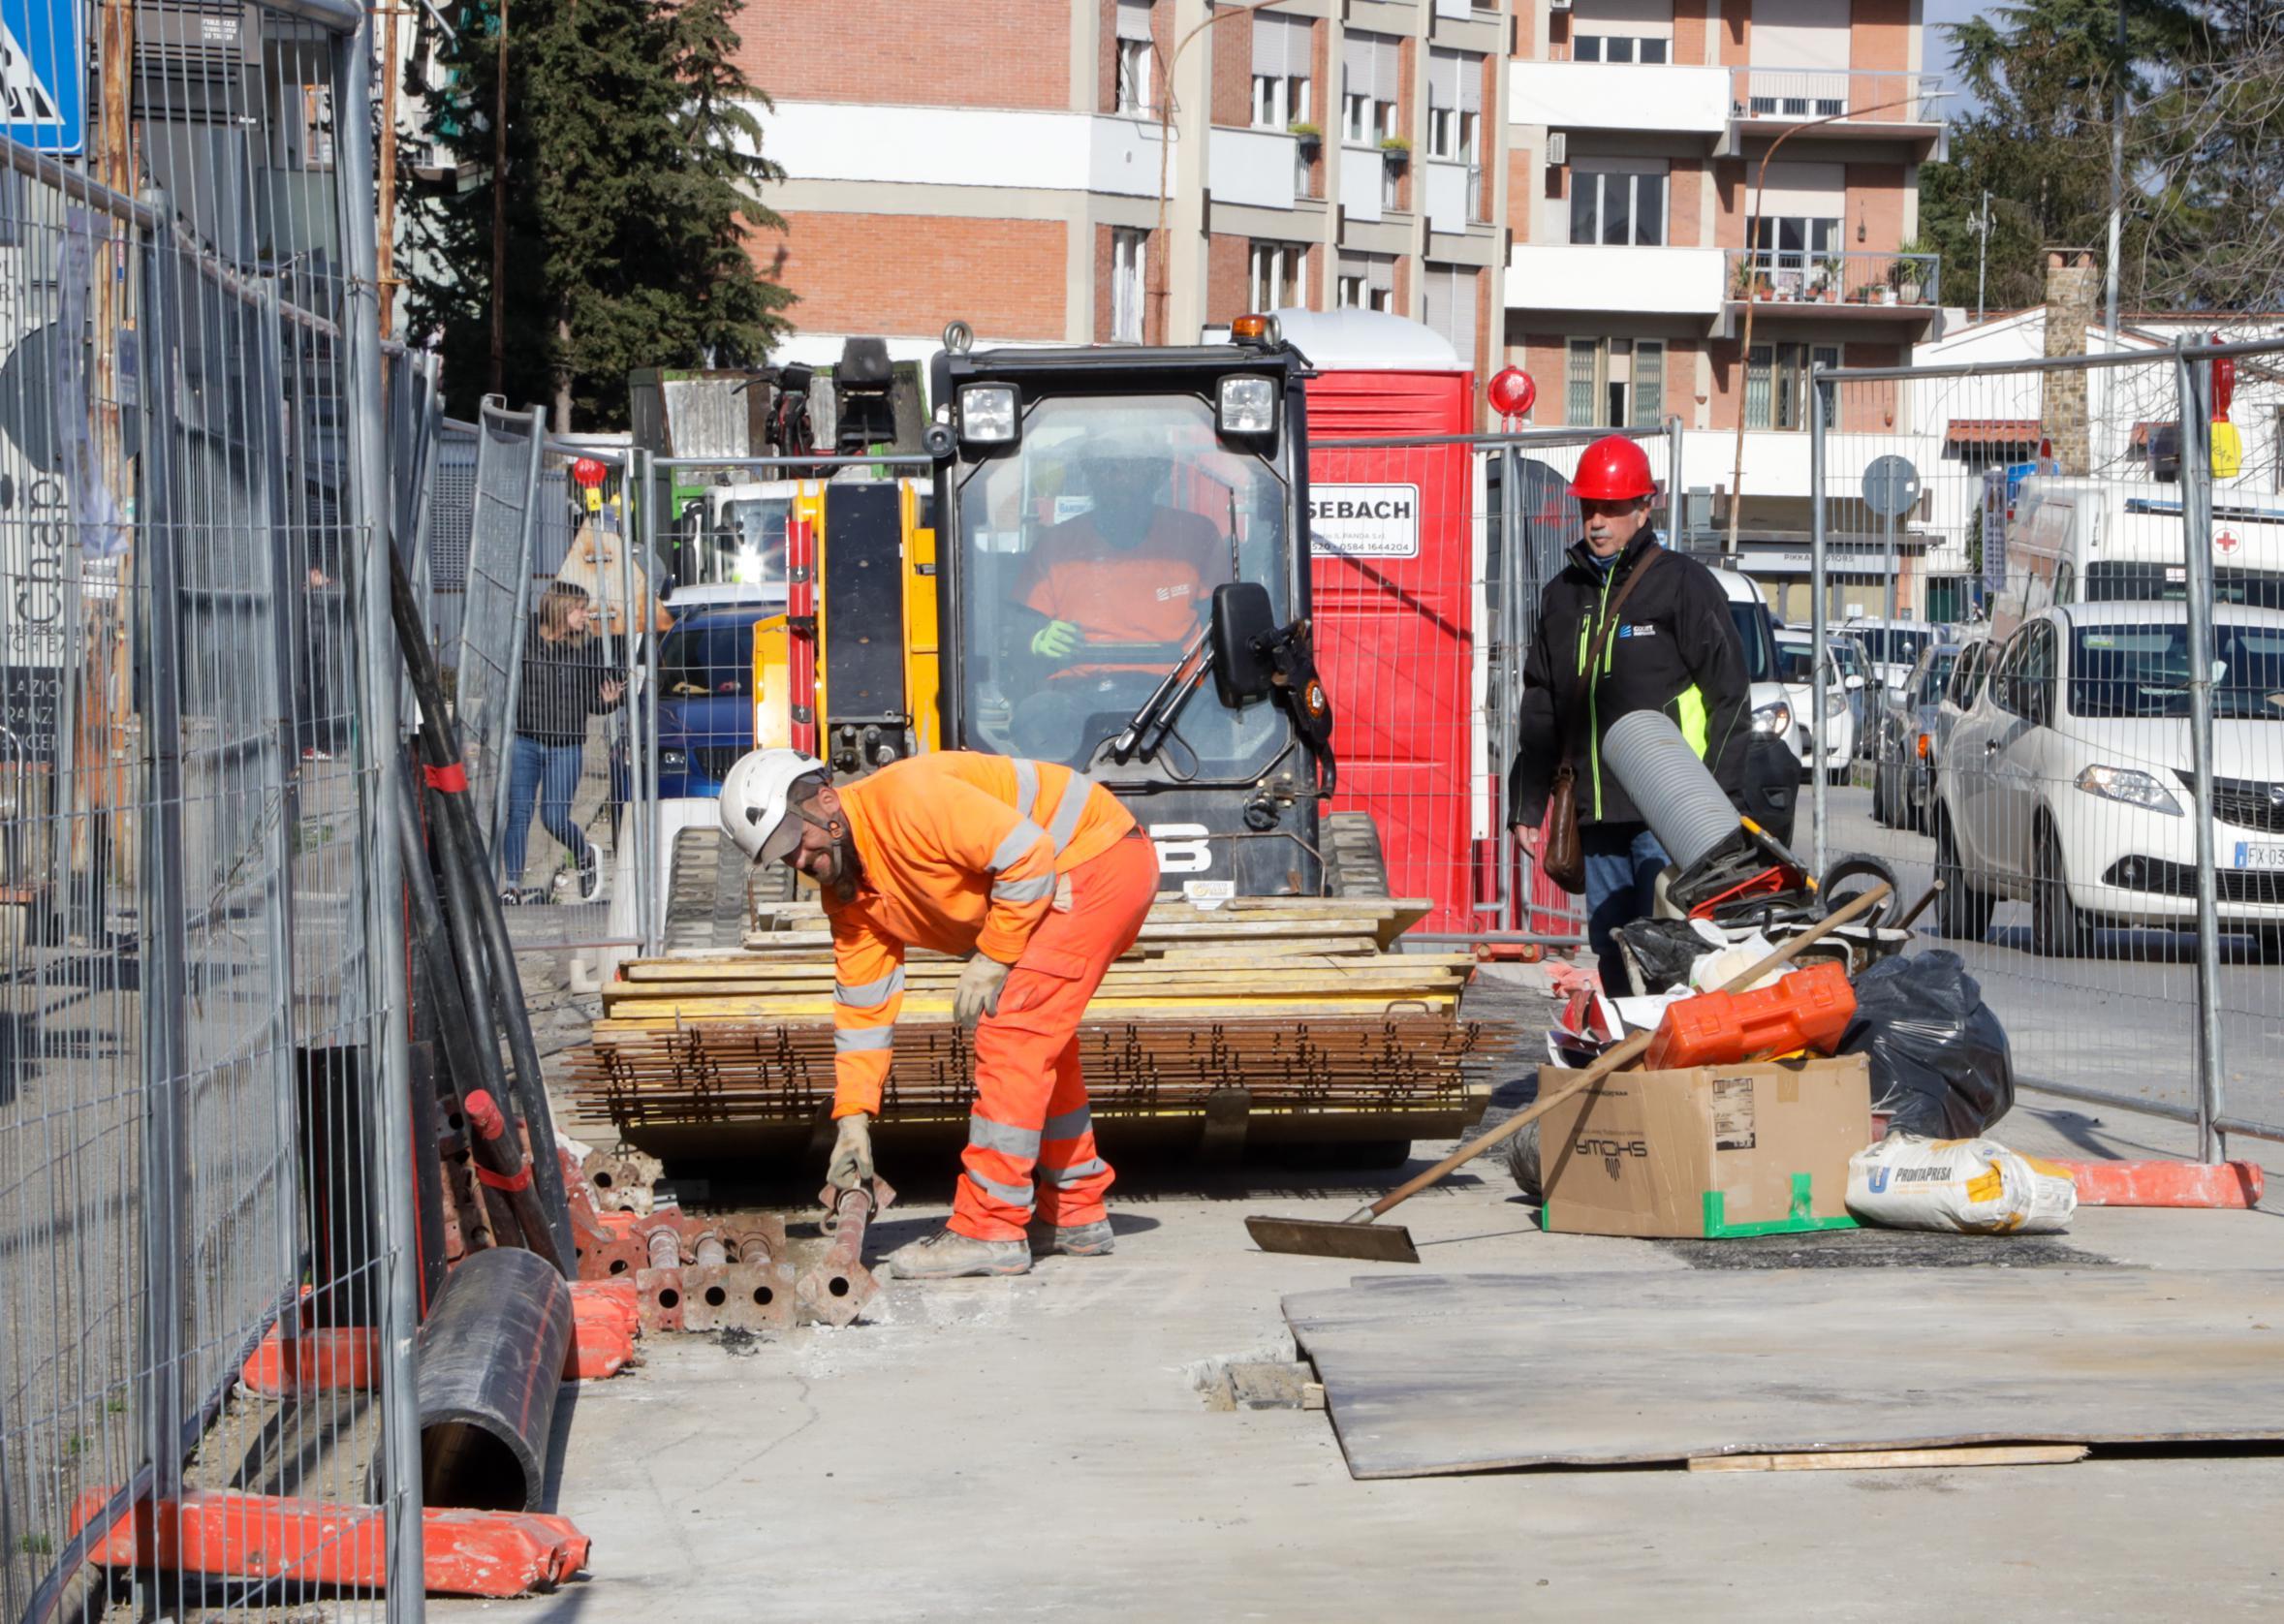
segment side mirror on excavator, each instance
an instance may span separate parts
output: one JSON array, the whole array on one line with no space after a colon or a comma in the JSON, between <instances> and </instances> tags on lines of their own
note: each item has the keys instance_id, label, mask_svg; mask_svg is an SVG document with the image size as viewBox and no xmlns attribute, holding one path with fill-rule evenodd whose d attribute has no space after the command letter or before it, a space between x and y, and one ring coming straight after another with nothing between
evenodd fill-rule
<instances>
[{"instance_id":1,"label":"side mirror on excavator","mask_svg":"<svg viewBox=\"0 0 2284 1624\"><path fill-rule=\"evenodd\" d=\"M1270 697L1272 690L1272 669L1262 648L1277 630L1274 609L1267 587L1257 581L1217 585L1212 595L1209 639L1212 666L1217 692L1223 704L1231 709Z\"/></svg>"}]
</instances>

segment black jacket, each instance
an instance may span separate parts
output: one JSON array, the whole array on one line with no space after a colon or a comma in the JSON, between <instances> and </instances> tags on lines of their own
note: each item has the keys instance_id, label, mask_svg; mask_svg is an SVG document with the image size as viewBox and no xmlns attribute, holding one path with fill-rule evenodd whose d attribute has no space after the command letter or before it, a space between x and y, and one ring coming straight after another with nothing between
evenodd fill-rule
<instances>
[{"instance_id":1,"label":"black jacket","mask_svg":"<svg viewBox=\"0 0 2284 1624\"><path fill-rule=\"evenodd\" d=\"M605 662L602 638L591 636L577 641L567 640L551 642L540 635L536 616L527 633L517 695L516 731L542 743L558 747L584 743L589 716L609 711L619 702L604 702L600 690L605 681L621 680L623 675Z\"/></svg>"},{"instance_id":2,"label":"black jacket","mask_svg":"<svg viewBox=\"0 0 2284 1624\"><path fill-rule=\"evenodd\" d=\"M1642 816L1613 775L1600 770L1600 738L1619 716L1647 707L1665 710L1702 753L1733 801L1743 792L1750 729L1749 685L1740 642L1723 588L1697 560L1670 551L1629 598L1604 651L1603 673L1590 692L1581 669L1608 604L1658 540L1646 527L1630 542L1607 578L1592 564L1582 540L1570 548L1565 566L1542 593L1538 622L1525 661L1517 753L1510 776L1510 822L1535 828L1544 818L1555 769L1566 759L1576 772L1579 822L1638 822Z\"/></svg>"}]
</instances>

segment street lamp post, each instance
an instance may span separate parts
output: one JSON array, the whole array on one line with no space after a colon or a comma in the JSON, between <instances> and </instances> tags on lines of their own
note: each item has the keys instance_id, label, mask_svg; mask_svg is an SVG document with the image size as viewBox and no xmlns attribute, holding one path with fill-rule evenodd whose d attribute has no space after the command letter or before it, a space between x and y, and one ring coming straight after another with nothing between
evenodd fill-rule
<instances>
[{"instance_id":1,"label":"street lamp post","mask_svg":"<svg viewBox=\"0 0 2284 1624\"><path fill-rule=\"evenodd\" d=\"M1787 126L1772 141L1760 162L1745 234L1744 254L1751 257L1759 252L1756 242L1768 163L1785 141L1801 131L1911 104L1922 104L1951 94L1944 90L1933 90L1850 109ZM1732 558L1736 553L1745 441L1745 414L1740 393L1725 548ZM1748 372L1755 301L1747 296L1739 357L1739 385Z\"/></svg>"},{"instance_id":2,"label":"street lamp post","mask_svg":"<svg viewBox=\"0 0 2284 1624\"><path fill-rule=\"evenodd\" d=\"M1168 236L1169 169L1173 128L1174 69L1181 54L1206 28L1264 8L1274 0L1254 0L1249 4L1213 13L1182 34L1167 56L1160 94L1160 159L1154 236L1157 243L1158 286L1154 298L1159 314L1158 338L1162 344L1166 339L1167 301L1170 296L1172 246ZM1150 336L1145 325L1144 341Z\"/></svg>"}]
</instances>

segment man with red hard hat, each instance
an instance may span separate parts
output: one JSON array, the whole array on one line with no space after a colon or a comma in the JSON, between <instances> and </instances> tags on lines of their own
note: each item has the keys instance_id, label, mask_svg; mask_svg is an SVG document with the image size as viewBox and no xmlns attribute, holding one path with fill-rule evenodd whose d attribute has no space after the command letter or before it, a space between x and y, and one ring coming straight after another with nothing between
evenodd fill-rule
<instances>
[{"instance_id":1,"label":"man with red hard hat","mask_svg":"<svg viewBox=\"0 0 2284 1624\"><path fill-rule=\"evenodd\" d=\"M1611 434L1585 448L1570 487L1580 508L1583 535L1543 592L1536 630L1526 657L1517 757L1510 775L1510 820L1535 854L1557 769L1571 767L1585 875L1589 941L1601 960L1603 985L1614 996L1627 988L1613 934L1617 927L1652 912L1655 879L1670 859L1621 785L1602 768L1601 740L1618 717L1651 707L1668 714L1735 801L1744 790L1750 728L1749 684L1740 641L1720 582L1698 561L1661 547L1648 522L1655 487L1646 454L1633 439Z\"/></svg>"}]
</instances>

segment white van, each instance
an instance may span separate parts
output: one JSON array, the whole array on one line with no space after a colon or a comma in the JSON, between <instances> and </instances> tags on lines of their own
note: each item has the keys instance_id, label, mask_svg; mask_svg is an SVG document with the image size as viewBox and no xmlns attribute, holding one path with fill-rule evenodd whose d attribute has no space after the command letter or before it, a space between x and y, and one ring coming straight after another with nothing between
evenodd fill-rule
<instances>
[{"instance_id":1,"label":"white van","mask_svg":"<svg viewBox=\"0 0 2284 1624\"><path fill-rule=\"evenodd\" d=\"M2181 487L2175 484L2036 475L2022 482L2005 539L2005 581L1992 612L1993 634L2001 639L2044 608L2083 603L2185 601L2187 587ZM2216 603L2284 609L2284 503L2258 500L2217 505L2212 517Z\"/></svg>"},{"instance_id":2,"label":"white van","mask_svg":"<svg viewBox=\"0 0 2284 1624\"><path fill-rule=\"evenodd\" d=\"M1748 739L1742 806L1747 815L1783 843L1792 843L1801 767L1810 748L1805 717L1798 716L1779 677L1772 621L1761 591L1749 578L1734 571L1707 566L1723 589L1741 643L1749 690L1752 736Z\"/></svg>"},{"instance_id":3,"label":"white van","mask_svg":"<svg viewBox=\"0 0 2284 1624\"><path fill-rule=\"evenodd\" d=\"M1780 677L1772 622L1762 592L1748 577L1734 571L1712 567L1710 572L1722 585L1742 643L1750 690L1753 732L1779 739L1792 752L1797 765L1805 762L1810 750L1808 718L1797 711Z\"/></svg>"}]
</instances>

